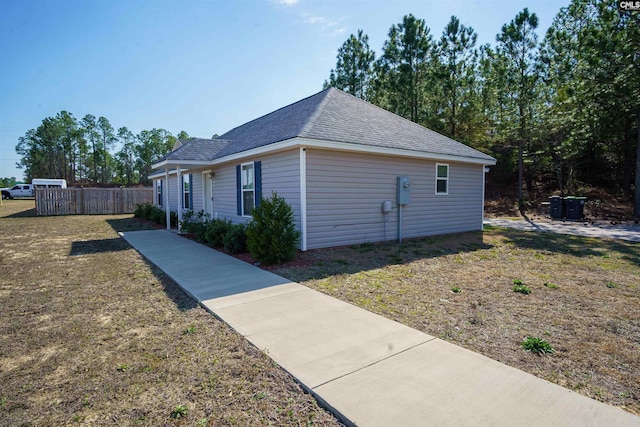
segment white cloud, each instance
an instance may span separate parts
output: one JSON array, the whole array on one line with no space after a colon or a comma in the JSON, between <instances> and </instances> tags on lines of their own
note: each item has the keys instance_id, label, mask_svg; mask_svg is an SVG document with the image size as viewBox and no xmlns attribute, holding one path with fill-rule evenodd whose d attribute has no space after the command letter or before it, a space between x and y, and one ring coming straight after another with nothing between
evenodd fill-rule
<instances>
[{"instance_id":1,"label":"white cloud","mask_svg":"<svg viewBox=\"0 0 640 427\"><path fill-rule=\"evenodd\" d=\"M305 23L316 24L325 24L326 22L326 18L319 16L308 16L310 17L306 17L304 21Z\"/></svg>"},{"instance_id":2,"label":"white cloud","mask_svg":"<svg viewBox=\"0 0 640 427\"><path fill-rule=\"evenodd\" d=\"M347 28L346 27L342 27L335 30L331 33L331 37L335 37L336 36L345 34L347 32Z\"/></svg>"},{"instance_id":3,"label":"white cloud","mask_svg":"<svg viewBox=\"0 0 640 427\"><path fill-rule=\"evenodd\" d=\"M321 33L331 38L336 36L341 35L347 32L347 27L338 27L340 22L344 20L344 17L337 21L331 20L323 16L312 15L303 12L301 15L304 23L314 26L319 29Z\"/></svg>"},{"instance_id":4,"label":"white cloud","mask_svg":"<svg viewBox=\"0 0 640 427\"><path fill-rule=\"evenodd\" d=\"M271 0L271 2L277 4L287 6L291 6L295 5L300 1L298 0Z\"/></svg>"}]
</instances>

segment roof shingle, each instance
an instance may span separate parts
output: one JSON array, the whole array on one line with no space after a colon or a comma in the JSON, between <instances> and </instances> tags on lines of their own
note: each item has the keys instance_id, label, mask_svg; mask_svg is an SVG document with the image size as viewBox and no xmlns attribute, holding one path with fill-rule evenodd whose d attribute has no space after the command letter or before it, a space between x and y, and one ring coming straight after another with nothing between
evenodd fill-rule
<instances>
[{"instance_id":1,"label":"roof shingle","mask_svg":"<svg viewBox=\"0 0 640 427\"><path fill-rule=\"evenodd\" d=\"M346 93L334 88L330 88L228 131L218 139L191 139L178 149L160 160L185 160L208 161L297 137L336 142L405 150L443 155L450 155L495 162L492 157L454 140Z\"/></svg>"}]
</instances>

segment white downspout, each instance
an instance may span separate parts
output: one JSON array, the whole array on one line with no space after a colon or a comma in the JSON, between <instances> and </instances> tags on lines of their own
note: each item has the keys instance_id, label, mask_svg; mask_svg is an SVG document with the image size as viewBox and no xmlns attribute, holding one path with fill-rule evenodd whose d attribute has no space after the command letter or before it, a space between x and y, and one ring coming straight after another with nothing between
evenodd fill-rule
<instances>
[{"instance_id":1,"label":"white downspout","mask_svg":"<svg viewBox=\"0 0 640 427\"><path fill-rule=\"evenodd\" d=\"M203 171L201 174L201 180L202 186L201 184L202 192L201 190L203 212L204 210L205 212L207 206L206 201L206 189L207 185L206 183L209 176L209 172ZM193 211L193 207L192 205L192 209Z\"/></svg>"},{"instance_id":2,"label":"white downspout","mask_svg":"<svg viewBox=\"0 0 640 427\"><path fill-rule=\"evenodd\" d=\"M165 193L164 197L165 199L165 206L166 224L167 230L170 230L170 218L169 195L169 171L168 167L165 167L165 176L164 189L163 189Z\"/></svg>"},{"instance_id":3,"label":"white downspout","mask_svg":"<svg viewBox=\"0 0 640 427\"><path fill-rule=\"evenodd\" d=\"M181 170L180 165L177 165L177 175L178 197L178 210L177 215L178 219L177 230L179 234L180 232L180 224L182 220L183 198L183 190L181 180L182 175L181 174Z\"/></svg>"},{"instance_id":4,"label":"white downspout","mask_svg":"<svg viewBox=\"0 0 640 427\"><path fill-rule=\"evenodd\" d=\"M300 226L301 230L301 251L307 251L307 198L306 175L306 147L300 147L300 212L301 222Z\"/></svg>"},{"instance_id":5,"label":"white downspout","mask_svg":"<svg viewBox=\"0 0 640 427\"><path fill-rule=\"evenodd\" d=\"M483 171L482 176L482 202L481 206L482 216L481 221L482 219L481 226L481 231L485 230L484 229L484 216L485 194L485 187L486 175L489 171L489 167L484 165L483 164L482 171Z\"/></svg>"}]
</instances>

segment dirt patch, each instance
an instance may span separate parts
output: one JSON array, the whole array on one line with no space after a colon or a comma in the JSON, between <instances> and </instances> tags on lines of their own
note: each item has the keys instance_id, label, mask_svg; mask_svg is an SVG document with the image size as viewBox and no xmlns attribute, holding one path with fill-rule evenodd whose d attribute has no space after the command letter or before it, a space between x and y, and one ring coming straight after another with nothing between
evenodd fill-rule
<instances>
[{"instance_id":1,"label":"dirt patch","mask_svg":"<svg viewBox=\"0 0 640 427\"><path fill-rule=\"evenodd\" d=\"M5 200L0 210L0 375L0 425L203 425L339 425L336 419L322 409L286 373L234 331L198 306L159 270L150 264L118 237L116 231L140 229L141 224L129 215L38 217L24 213L33 206L33 200ZM186 415L177 419L176 407L184 404Z\"/></svg>"},{"instance_id":2,"label":"dirt patch","mask_svg":"<svg viewBox=\"0 0 640 427\"><path fill-rule=\"evenodd\" d=\"M578 392L640 415L640 283L640 245L610 240L523 232L489 227L484 233L478 232L410 240L401 243L366 244L336 249L306 252L293 264L272 269L275 273L338 298ZM543 357L523 350L522 343L527 336L544 338L556 351ZM527 295L513 291L514 280L522 281L532 292Z\"/></svg>"}]
</instances>

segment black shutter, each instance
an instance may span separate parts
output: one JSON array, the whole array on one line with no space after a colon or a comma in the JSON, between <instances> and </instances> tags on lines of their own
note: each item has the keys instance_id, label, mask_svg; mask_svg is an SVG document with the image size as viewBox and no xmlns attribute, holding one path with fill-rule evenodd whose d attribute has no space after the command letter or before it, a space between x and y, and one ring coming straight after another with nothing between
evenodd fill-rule
<instances>
[{"instance_id":1,"label":"black shutter","mask_svg":"<svg viewBox=\"0 0 640 427\"><path fill-rule=\"evenodd\" d=\"M241 166L237 164L236 169L236 173L237 195L237 214L238 216L242 216L242 189L241 170Z\"/></svg>"},{"instance_id":2,"label":"black shutter","mask_svg":"<svg viewBox=\"0 0 640 427\"><path fill-rule=\"evenodd\" d=\"M255 203L254 205L257 209L260 205L262 197L262 190L261 167L261 163L262 162L258 161L254 163L254 168L255 198Z\"/></svg>"}]
</instances>

